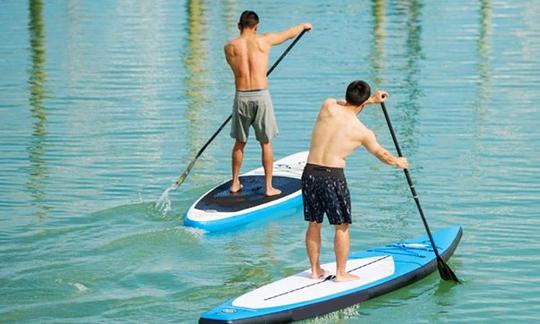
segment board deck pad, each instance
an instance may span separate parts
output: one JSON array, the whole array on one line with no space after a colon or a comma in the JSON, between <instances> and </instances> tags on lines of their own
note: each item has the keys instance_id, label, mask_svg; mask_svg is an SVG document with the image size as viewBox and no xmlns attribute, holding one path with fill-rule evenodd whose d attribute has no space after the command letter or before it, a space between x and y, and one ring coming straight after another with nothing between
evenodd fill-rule
<instances>
[{"instance_id":1,"label":"board deck pad","mask_svg":"<svg viewBox=\"0 0 540 324\"><path fill-rule=\"evenodd\" d=\"M277 281L267 285L241 296L233 301L232 306L256 309L288 305L312 300L329 296L365 285L392 275L395 271L393 258L388 255L375 257L348 260L346 270L352 274L358 275L361 279L345 282L337 282L333 280L324 278L318 279L313 279L310 277L311 271L307 270L303 272ZM330 272L330 275L335 275L335 270L336 264L334 262L321 265L322 268Z\"/></svg>"},{"instance_id":2,"label":"board deck pad","mask_svg":"<svg viewBox=\"0 0 540 324\"><path fill-rule=\"evenodd\" d=\"M282 191L281 194L270 197L266 197L265 193L264 168L260 167L240 175L240 179L243 189L237 193L230 194L231 179L211 188L190 206L184 219L184 225L201 229L207 233L214 232L221 232L239 228L250 223L272 220L287 215L291 215L302 207L301 178L309 153L305 151L289 155L274 162L272 183L274 187Z\"/></svg>"},{"instance_id":3,"label":"board deck pad","mask_svg":"<svg viewBox=\"0 0 540 324\"><path fill-rule=\"evenodd\" d=\"M283 197L291 194L301 189L301 180L295 178L280 176L274 176L272 180L274 188L279 188L282 192L281 194L269 197L265 196L265 177L262 175L248 175L244 176L240 176L240 181L243 187L241 191L231 194L229 190L231 185L231 180L217 187L207 194L196 204L195 208L202 210L209 210L219 212L234 212L254 207Z\"/></svg>"}]
</instances>

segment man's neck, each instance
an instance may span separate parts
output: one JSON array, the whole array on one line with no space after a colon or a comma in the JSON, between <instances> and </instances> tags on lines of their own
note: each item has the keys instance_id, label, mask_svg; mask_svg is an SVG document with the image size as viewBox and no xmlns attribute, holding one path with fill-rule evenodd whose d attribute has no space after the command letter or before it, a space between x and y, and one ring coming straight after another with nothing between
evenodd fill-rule
<instances>
[{"instance_id":1,"label":"man's neck","mask_svg":"<svg viewBox=\"0 0 540 324\"><path fill-rule=\"evenodd\" d=\"M349 110L355 113L356 114L360 113L362 111L363 107L362 105L358 106L355 106L345 101L339 104L344 107L344 108Z\"/></svg>"},{"instance_id":2,"label":"man's neck","mask_svg":"<svg viewBox=\"0 0 540 324\"><path fill-rule=\"evenodd\" d=\"M355 106L353 109L353 111L357 114L358 114L364 109L365 105L361 105L359 106Z\"/></svg>"},{"instance_id":3,"label":"man's neck","mask_svg":"<svg viewBox=\"0 0 540 324\"><path fill-rule=\"evenodd\" d=\"M248 37L256 35L256 31L255 29L251 29L245 28L240 33L240 37Z\"/></svg>"}]
</instances>

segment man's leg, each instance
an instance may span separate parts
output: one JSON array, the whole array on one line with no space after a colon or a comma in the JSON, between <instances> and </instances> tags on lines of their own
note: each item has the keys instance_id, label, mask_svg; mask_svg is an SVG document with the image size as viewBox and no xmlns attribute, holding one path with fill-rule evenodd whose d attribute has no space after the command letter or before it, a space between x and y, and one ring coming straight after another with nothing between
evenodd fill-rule
<instances>
[{"instance_id":1,"label":"man's leg","mask_svg":"<svg viewBox=\"0 0 540 324\"><path fill-rule=\"evenodd\" d=\"M321 231L322 223L310 222L308 224L308 228L306 232L305 240L307 252L311 266L312 278L316 279L328 275L328 272L320 267L320 262L319 258L320 254L321 236Z\"/></svg>"},{"instance_id":2,"label":"man's leg","mask_svg":"<svg viewBox=\"0 0 540 324\"><path fill-rule=\"evenodd\" d=\"M346 263L348 258L349 252L350 243L349 224L342 224L338 225L335 225L335 231L334 246L336 258L336 281L346 281L358 279L359 277L355 275L346 272Z\"/></svg>"},{"instance_id":3,"label":"man's leg","mask_svg":"<svg viewBox=\"0 0 540 324\"><path fill-rule=\"evenodd\" d=\"M273 153L272 146L271 142L260 142L261 147L262 151L262 163L264 170L265 174L266 194L268 196L272 196L280 194L281 192L280 190L273 188L272 184L273 162Z\"/></svg>"},{"instance_id":4,"label":"man's leg","mask_svg":"<svg viewBox=\"0 0 540 324\"><path fill-rule=\"evenodd\" d=\"M236 140L232 150L232 182L230 190L232 193L237 192L241 189L241 185L239 180L239 176L241 165L243 160L244 150L246 143Z\"/></svg>"}]
</instances>

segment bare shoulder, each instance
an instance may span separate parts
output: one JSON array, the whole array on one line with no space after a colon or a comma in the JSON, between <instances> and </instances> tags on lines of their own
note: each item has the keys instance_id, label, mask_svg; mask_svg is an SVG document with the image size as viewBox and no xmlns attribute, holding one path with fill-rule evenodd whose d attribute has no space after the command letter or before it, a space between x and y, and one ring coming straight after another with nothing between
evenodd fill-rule
<instances>
[{"instance_id":1,"label":"bare shoulder","mask_svg":"<svg viewBox=\"0 0 540 324\"><path fill-rule=\"evenodd\" d=\"M328 98L324 100L321 108L328 108L336 104L337 104L337 100L334 98Z\"/></svg>"},{"instance_id":2,"label":"bare shoulder","mask_svg":"<svg viewBox=\"0 0 540 324\"><path fill-rule=\"evenodd\" d=\"M235 39L231 40L229 40L224 46L224 51L229 54L230 53L234 51L235 45L234 43Z\"/></svg>"},{"instance_id":3,"label":"bare shoulder","mask_svg":"<svg viewBox=\"0 0 540 324\"><path fill-rule=\"evenodd\" d=\"M268 32L266 33L256 34L257 38L263 40L270 42L273 38L277 37L279 33L277 32Z\"/></svg>"},{"instance_id":4,"label":"bare shoulder","mask_svg":"<svg viewBox=\"0 0 540 324\"><path fill-rule=\"evenodd\" d=\"M323 101L323 102L320 109L320 116L326 116L331 114L330 109L332 106L336 104L336 100L332 98L328 98Z\"/></svg>"},{"instance_id":5,"label":"bare shoulder","mask_svg":"<svg viewBox=\"0 0 540 324\"><path fill-rule=\"evenodd\" d=\"M357 118L354 122L354 128L356 136L361 142L370 141L373 136L374 138L374 134L372 130L367 127L358 119Z\"/></svg>"},{"instance_id":6,"label":"bare shoulder","mask_svg":"<svg viewBox=\"0 0 540 324\"><path fill-rule=\"evenodd\" d=\"M262 34L257 34L256 36L256 40L259 47L262 48L266 49L271 47L272 45L272 37L275 37L275 33L266 33Z\"/></svg>"}]
</instances>

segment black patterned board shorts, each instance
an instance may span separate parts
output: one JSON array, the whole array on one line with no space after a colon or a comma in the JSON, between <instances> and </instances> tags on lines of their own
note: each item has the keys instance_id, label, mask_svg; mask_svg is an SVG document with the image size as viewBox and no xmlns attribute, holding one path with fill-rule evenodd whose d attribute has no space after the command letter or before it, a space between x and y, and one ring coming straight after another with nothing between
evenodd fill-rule
<instances>
[{"instance_id":1,"label":"black patterned board shorts","mask_svg":"<svg viewBox=\"0 0 540 324\"><path fill-rule=\"evenodd\" d=\"M352 224L350 195L344 173L342 168L332 168L308 163L304 169L302 177L302 193L304 204L304 217L306 221L313 222L322 223L323 219L323 214L326 213L330 224L334 225L347 224Z\"/></svg>"}]
</instances>

